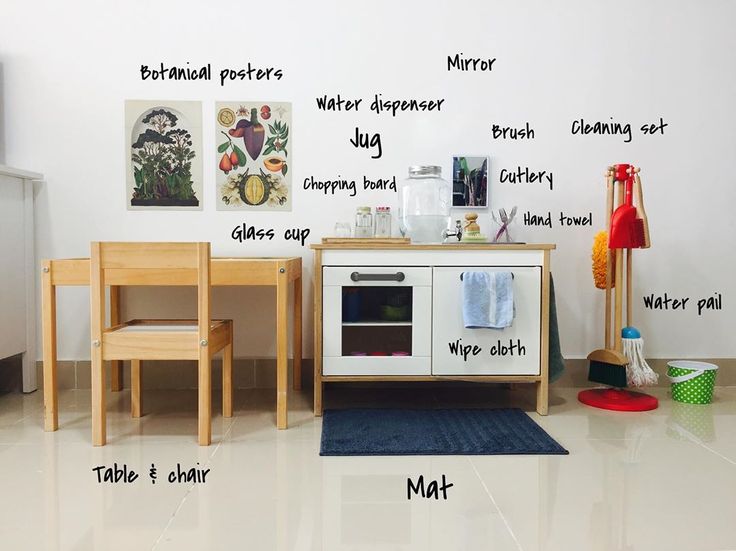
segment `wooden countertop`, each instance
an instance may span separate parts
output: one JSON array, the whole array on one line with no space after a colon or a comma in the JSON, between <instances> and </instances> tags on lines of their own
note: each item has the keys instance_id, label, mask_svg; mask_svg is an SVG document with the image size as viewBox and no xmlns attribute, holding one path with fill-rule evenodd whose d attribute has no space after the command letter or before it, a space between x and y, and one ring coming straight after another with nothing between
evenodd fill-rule
<instances>
[{"instance_id":1,"label":"wooden countertop","mask_svg":"<svg viewBox=\"0 0 736 551\"><path fill-rule=\"evenodd\" d=\"M511 243L507 244L497 243L464 243L430 244L398 243L396 244L359 242L354 244L344 243L319 243L310 245L310 248L316 250L486 250L490 251L495 250L501 251L516 250L552 250L556 249L556 244L520 243Z\"/></svg>"}]
</instances>

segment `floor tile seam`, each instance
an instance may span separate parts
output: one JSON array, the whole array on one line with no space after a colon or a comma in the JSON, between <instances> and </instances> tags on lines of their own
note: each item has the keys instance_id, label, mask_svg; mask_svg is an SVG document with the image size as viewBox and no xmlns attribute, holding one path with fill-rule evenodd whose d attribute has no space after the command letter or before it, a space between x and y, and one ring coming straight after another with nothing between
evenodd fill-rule
<instances>
[{"instance_id":1,"label":"floor tile seam","mask_svg":"<svg viewBox=\"0 0 736 551\"><path fill-rule=\"evenodd\" d=\"M151 548L151 551L155 551L155 550L164 537L169 528L184 505L187 499L196 485L196 483L192 483L185 494L182 497L178 505L172 514ZM235 418L229 425L228 429L223 434L221 438L208 458L203 468L209 468L213 459L230 431L237 421Z\"/></svg>"},{"instance_id":2,"label":"floor tile seam","mask_svg":"<svg viewBox=\"0 0 736 551\"><path fill-rule=\"evenodd\" d=\"M736 465L736 461L732 460L726 456L718 452L707 445L701 440L693 435L691 436L687 436L687 441L697 445L718 456L731 464ZM655 410L648 412L646 412L650 417L655 418L659 415L654 413Z\"/></svg>"},{"instance_id":3,"label":"floor tile seam","mask_svg":"<svg viewBox=\"0 0 736 551\"><path fill-rule=\"evenodd\" d=\"M508 532L516 545L518 551L524 551L523 547L516 536L503 512L497 503L490 490L481 476L471 456L468 460L478 480L498 513Z\"/></svg>"},{"instance_id":4,"label":"floor tile seam","mask_svg":"<svg viewBox=\"0 0 736 551\"><path fill-rule=\"evenodd\" d=\"M163 528L159 536L153 544L150 551L155 551L159 544L161 542L176 516L182 508L187 499L192 491L196 485L195 483L192 483L188 489L179 502L177 506L169 518L166 524ZM209 460L205 466L206 468L209 464Z\"/></svg>"},{"instance_id":5,"label":"floor tile seam","mask_svg":"<svg viewBox=\"0 0 736 551\"><path fill-rule=\"evenodd\" d=\"M222 445L227 439L231 432L232 432L233 428L238 421L237 417L233 416L231 421L228 427L222 435L215 448L208 458L208 465L219 450Z\"/></svg>"},{"instance_id":6,"label":"floor tile seam","mask_svg":"<svg viewBox=\"0 0 736 551\"><path fill-rule=\"evenodd\" d=\"M702 447L717 456L724 460L733 465L736 465L736 461L733 460L712 448L706 444L702 442L698 441L697 443Z\"/></svg>"},{"instance_id":7,"label":"floor tile seam","mask_svg":"<svg viewBox=\"0 0 736 551\"><path fill-rule=\"evenodd\" d=\"M184 505L187 499L196 486L196 483L192 483L184 494L162 530L159 536L154 543L150 551L154 551L165 535L167 531L177 515ZM210 466L212 458L219 447L219 443L213 453L209 457L203 468L207 468Z\"/></svg>"}]
</instances>

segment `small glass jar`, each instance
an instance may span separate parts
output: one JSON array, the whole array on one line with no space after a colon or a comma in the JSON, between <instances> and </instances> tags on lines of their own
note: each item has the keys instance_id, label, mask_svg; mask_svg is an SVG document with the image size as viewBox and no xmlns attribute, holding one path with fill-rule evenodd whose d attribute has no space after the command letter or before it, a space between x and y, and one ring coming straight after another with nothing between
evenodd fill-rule
<instances>
[{"instance_id":1,"label":"small glass jar","mask_svg":"<svg viewBox=\"0 0 736 551\"><path fill-rule=\"evenodd\" d=\"M355 230L354 234L355 238L369 238L373 237L373 219L370 207L358 207L356 213Z\"/></svg>"},{"instance_id":2,"label":"small glass jar","mask_svg":"<svg viewBox=\"0 0 736 551\"><path fill-rule=\"evenodd\" d=\"M376 238L391 238L391 214L390 207L384 206L386 207L376 207L375 218L375 230L374 234Z\"/></svg>"}]
</instances>

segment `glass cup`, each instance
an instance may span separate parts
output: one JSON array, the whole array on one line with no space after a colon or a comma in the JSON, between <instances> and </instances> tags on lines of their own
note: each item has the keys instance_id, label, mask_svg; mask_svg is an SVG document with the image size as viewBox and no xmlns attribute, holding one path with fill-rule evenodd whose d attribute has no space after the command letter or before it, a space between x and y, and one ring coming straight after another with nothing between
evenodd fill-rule
<instances>
[{"instance_id":1,"label":"glass cup","mask_svg":"<svg viewBox=\"0 0 736 551\"><path fill-rule=\"evenodd\" d=\"M335 237L342 238L350 238L352 233L351 224L348 222L338 222L335 224L334 231Z\"/></svg>"}]
</instances>

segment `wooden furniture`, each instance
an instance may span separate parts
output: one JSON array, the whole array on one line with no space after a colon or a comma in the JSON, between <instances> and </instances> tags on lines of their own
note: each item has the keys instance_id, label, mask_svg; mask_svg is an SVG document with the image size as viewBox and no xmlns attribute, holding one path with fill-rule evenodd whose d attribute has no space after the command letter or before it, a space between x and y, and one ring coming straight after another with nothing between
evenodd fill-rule
<instances>
[{"instance_id":1,"label":"wooden furniture","mask_svg":"<svg viewBox=\"0 0 736 551\"><path fill-rule=\"evenodd\" d=\"M288 425L287 413L288 381L288 343L289 291L293 288L293 385L295 390L301 390L302 318L302 262L300 257L268 258L224 258L212 257L211 262L211 286L276 286L277 407L276 420L278 429L286 429ZM56 376L57 364L56 333L56 287L61 286L86 286L90 284L90 259L46 259L42 264L42 311L44 394L44 426L46 431L55 431L58 427L58 414ZM107 275L105 283L110 288L110 310L111 324L120 323L120 286L131 285L150 285L150 277L131 272L118 270ZM122 390L122 371L121 360L111 360L111 386L113 391ZM188 277L187 270L168 270L169 285L183 285Z\"/></svg>"},{"instance_id":2,"label":"wooden furniture","mask_svg":"<svg viewBox=\"0 0 736 551\"><path fill-rule=\"evenodd\" d=\"M537 412L546 416L548 407L549 278L550 252L556 246L548 244L443 244L431 245L351 243L311 245L315 255L314 285L315 369L314 415L321 415L323 384L353 381L425 381L448 380L533 383L537 387ZM512 327L503 330L465 329L462 317L462 272L473 271L512 271L516 313Z\"/></svg>"},{"instance_id":3,"label":"wooden furniture","mask_svg":"<svg viewBox=\"0 0 736 551\"><path fill-rule=\"evenodd\" d=\"M33 182L43 179L41 174L15 169L0 164L0 283L0 359L22 354L22 392L33 392L37 387L35 346L36 336L36 282L34 242L34 213Z\"/></svg>"},{"instance_id":4,"label":"wooden furniture","mask_svg":"<svg viewBox=\"0 0 736 551\"><path fill-rule=\"evenodd\" d=\"M91 247L90 305L91 311L91 368L93 444L98 447L106 444L105 367L106 360L131 360L131 400L133 417L141 417L140 361L147 360L188 359L198 360L198 439L200 445L206 446L211 443L211 358L219 351L223 350L223 417L232 417L232 320L211 320L210 257L210 243L156 243L92 242ZM196 320L135 320L106 327L105 298L105 280L117 270L145 277L150 285L171 286L169 271L177 271L186 273L181 283L197 287L198 316Z\"/></svg>"}]
</instances>

